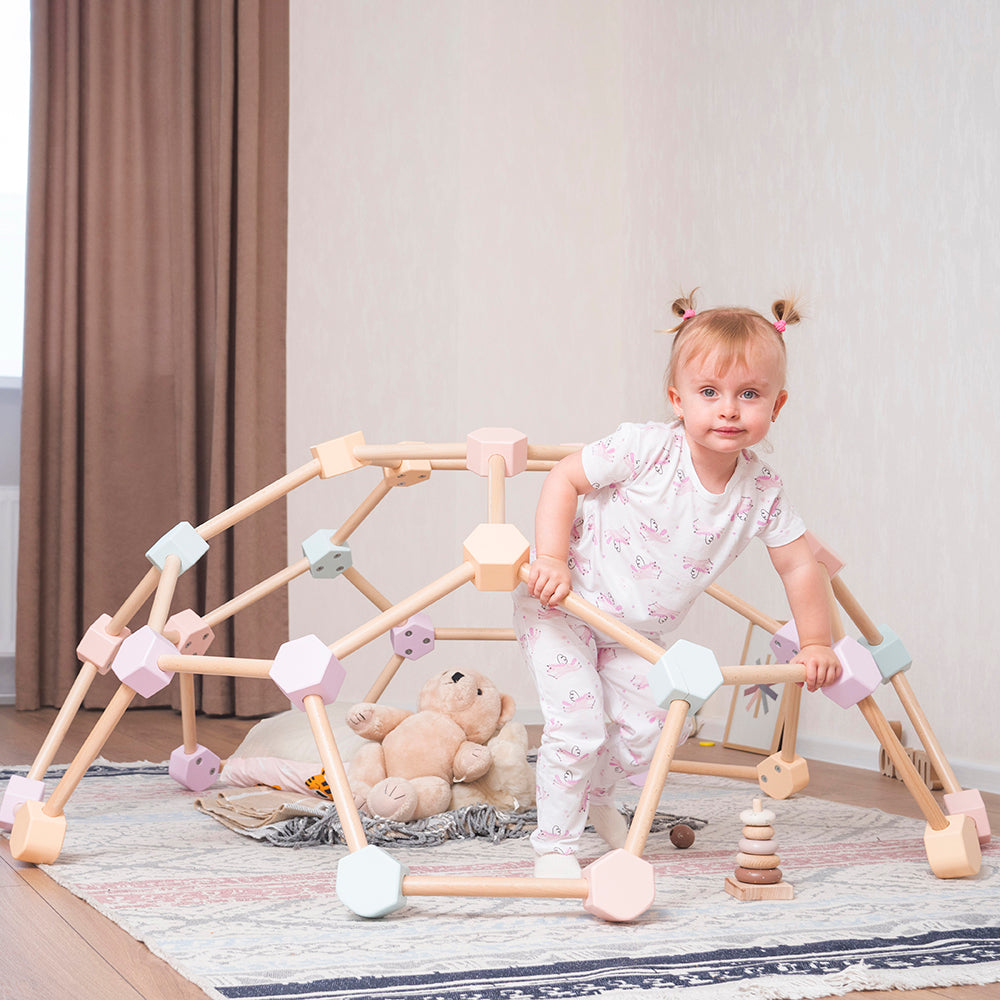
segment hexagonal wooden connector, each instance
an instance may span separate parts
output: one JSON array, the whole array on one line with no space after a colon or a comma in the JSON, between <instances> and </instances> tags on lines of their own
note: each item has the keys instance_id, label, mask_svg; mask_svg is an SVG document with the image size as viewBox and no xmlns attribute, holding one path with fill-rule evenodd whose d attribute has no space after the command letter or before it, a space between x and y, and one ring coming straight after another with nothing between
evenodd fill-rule
<instances>
[{"instance_id":1,"label":"hexagonal wooden connector","mask_svg":"<svg viewBox=\"0 0 1000 1000\"><path fill-rule=\"evenodd\" d=\"M467 435L467 469L483 476L488 476L491 455L498 454L504 458L506 476L511 477L519 474L527 469L527 459L528 440L526 435L512 428L500 428L493 427L479 429Z\"/></svg>"},{"instance_id":2,"label":"hexagonal wooden connector","mask_svg":"<svg viewBox=\"0 0 1000 1000\"><path fill-rule=\"evenodd\" d=\"M320 478L325 479L361 468L368 463L359 461L354 457L353 448L365 445L365 441L363 433L359 431L312 447L310 451L314 458L319 459L321 467Z\"/></svg>"},{"instance_id":3,"label":"hexagonal wooden connector","mask_svg":"<svg viewBox=\"0 0 1000 1000\"><path fill-rule=\"evenodd\" d=\"M785 761L777 752L756 765L759 787L772 799L785 799L806 787L809 782L808 762L797 755L793 761Z\"/></svg>"},{"instance_id":4,"label":"hexagonal wooden connector","mask_svg":"<svg viewBox=\"0 0 1000 1000\"><path fill-rule=\"evenodd\" d=\"M463 547L464 560L473 564L475 568L474 586L480 591L513 591L518 585L518 571L521 565L528 561L530 549L529 542L515 526L510 524L480 524L465 541Z\"/></svg>"},{"instance_id":5,"label":"hexagonal wooden connector","mask_svg":"<svg viewBox=\"0 0 1000 1000\"><path fill-rule=\"evenodd\" d=\"M836 576L845 565L844 561L835 553L824 545L811 531L806 531L805 537L817 561L826 568L831 579Z\"/></svg>"},{"instance_id":6,"label":"hexagonal wooden connector","mask_svg":"<svg viewBox=\"0 0 1000 1000\"><path fill-rule=\"evenodd\" d=\"M616 849L598 859L583 871L583 876L589 883L589 893L583 905L586 911L607 921L622 922L635 920L650 908L655 900L655 871L648 862L622 849Z\"/></svg>"},{"instance_id":7,"label":"hexagonal wooden connector","mask_svg":"<svg viewBox=\"0 0 1000 1000\"><path fill-rule=\"evenodd\" d=\"M394 486L411 486L429 480L432 470L431 462L427 460L415 459L403 459L395 469L387 467L383 469L384 478ZM425 442L408 442L400 442L404 445L415 444L421 444Z\"/></svg>"}]
</instances>

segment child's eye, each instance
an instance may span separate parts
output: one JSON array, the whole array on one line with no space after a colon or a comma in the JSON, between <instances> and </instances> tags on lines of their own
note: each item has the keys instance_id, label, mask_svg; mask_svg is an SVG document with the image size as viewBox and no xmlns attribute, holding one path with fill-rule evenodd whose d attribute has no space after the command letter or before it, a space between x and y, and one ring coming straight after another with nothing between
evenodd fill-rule
<instances>
[{"instance_id":1,"label":"child's eye","mask_svg":"<svg viewBox=\"0 0 1000 1000\"><path fill-rule=\"evenodd\" d=\"M755 390L749 389L741 393L741 398L748 400L756 399L759 395Z\"/></svg>"},{"instance_id":2,"label":"child's eye","mask_svg":"<svg viewBox=\"0 0 1000 1000\"><path fill-rule=\"evenodd\" d=\"M707 387L701 390L701 394L703 397L711 399L717 397L717 392L713 388Z\"/></svg>"}]
</instances>

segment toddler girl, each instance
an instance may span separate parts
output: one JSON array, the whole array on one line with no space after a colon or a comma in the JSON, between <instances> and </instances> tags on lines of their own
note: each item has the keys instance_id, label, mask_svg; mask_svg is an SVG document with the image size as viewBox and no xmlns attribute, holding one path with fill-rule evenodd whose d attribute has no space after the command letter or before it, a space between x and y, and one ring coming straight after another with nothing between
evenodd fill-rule
<instances>
[{"instance_id":1,"label":"toddler girl","mask_svg":"<svg viewBox=\"0 0 1000 1000\"><path fill-rule=\"evenodd\" d=\"M832 650L826 586L804 534L806 526L788 503L780 477L749 449L761 441L786 402L784 329L800 319L791 301L775 302L773 323L752 310L724 308L695 313L693 294L672 304L679 317L664 385L676 418L672 423L623 424L611 435L563 459L546 477L535 516L535 554L528 583L515 592L515 629L536 681L545 723L537 767L538 827L532 837L538 877L579 877L576 848L588 820L611 847L622 847L627 827L613 800L617 780L646 771L666 715L651 699L646 680L649 662L557 607L571 590L664 647L663 634L677 627L696 598L756 536L762 540L783 583L803 648L794 661L805 664L808 690L835 682L841 668Z\"/></svg>"}]
</instances>

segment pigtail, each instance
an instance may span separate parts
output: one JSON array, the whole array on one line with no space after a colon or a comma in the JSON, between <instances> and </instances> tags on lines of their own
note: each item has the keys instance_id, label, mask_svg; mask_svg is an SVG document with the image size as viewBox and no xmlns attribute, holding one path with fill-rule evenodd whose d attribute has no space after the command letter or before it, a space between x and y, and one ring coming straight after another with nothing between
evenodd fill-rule
<instances>
[{"instance_id":1,"label":"pigtail","mask_svg":"<svg viewBox=\"0 0 1000 1000\"><path fill-rule=\"evenodd\" d=\"M797 301L793 298L776 300L772 305L772 313L775 318L774 327L782 335L787 325L798 324L801 320L801 316L798 310Z\"/></svg>"},{"instance_id":2,"label":"pigtail","mask_svg":"<svg viewBox=\"0 0 1000 1000\"><path fill-rule=\"evenodd\" d=\"M671 310L681 321L673 328L667 331L667 333L676 333L682 328L685 322L696 314L695 299L695 294L699 289L695 289L675 300L671 306Z\"/></svg>"}]
</instances>

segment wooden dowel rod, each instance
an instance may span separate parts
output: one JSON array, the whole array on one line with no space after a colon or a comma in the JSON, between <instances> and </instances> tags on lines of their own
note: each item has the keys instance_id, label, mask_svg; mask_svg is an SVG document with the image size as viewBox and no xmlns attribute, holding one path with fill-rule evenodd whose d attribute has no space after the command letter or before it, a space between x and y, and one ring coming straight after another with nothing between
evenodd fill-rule
<instances>
[{"instance_id":1,"label":"wooden dowel rod","mask_svg":"<svg viewBox=\"0 0 1000 1000\"><path fill-rule=\"evenodd\" d=\"M877 646L883 641L883 637L879 629L865 611L838 574L832 580L832 586L833 592L840 605L868 643L873 646Z\"/></svg>"},{"instance_id":2,"label":"wooden dowel rod","mask_svg":"<svg viewBox=\"0 0 1000 1000\"><path fill-rule=\"evenodd\" d=\"M393 483L391 479L383 477L364 500L332 536L333 543L337 545L343 545L353 533L393 488Z\"/></svg>"},{"instance_id":3,"label":"wooden dowel rod","mask_svg":"<svg viewBox=\"0 0 1000 1000\"><path fill-rule=\"evenodd\" d=\"M585 879L562 879L525 877L421 876L405 875L402 881L402 893L405 897L418 896L513 898L559 898L584 900L588 898L590 883Z\"/></svg>"},{"instance_id":4,"label":"wooden dowel rod","mask_svg":"<svg viewBox=\"0 0 1000 1000\"><path fill-rule=\"evenodd\" d=\"M88 690L99 671L93 663L85 660L66 698L46 736L27 774L29 780L42 780L51 764L77 713Z\"/></svg>"},{"instance_id":5,"label":"wooden dowel rod","mask_svg":"<svg viewBox=\"0 0 1000 1000\"><path fill-rule=\"evenodd\" d=\"M842 618L840 612L840 607L835 596L831 578L825 566L820 566L827 592L828 602L831 624L831 635L832 643L836 643L846 635Z\"/></svg>"},{"instance_id":6,"label":"wooden dowel rod","mask_svg":"<svg viewBox=\"0 0 1000 1000\"><path fill-rule=\"evenodd\" d=\"M635 632L627 626L605 614L572 591L564 600L560 606L564 609L631 650L651 663L657 662L664 653L664 649ZM522 567L522 580L527 574L527 567Z\"/></svg>"},{"instance_id":7,"label":"wooden dowel rod","mask_svg":"<svg viewBox=\"0 0 1000 1000\"><path fill-rule=\"evenodd\" d=\"M711 584L705 592L721 603L740 614L754 624L759 626L773 635L781 626L780 622L764 614L745 601L715 584Z\"/></svg>"},{"instance_id":8,"label":"wooden dowel rod","mask_svg":"<svg viewBox=\"0 0 1000 1000\"><path fill-rule=\"evenodd\" d=\"M435 471L467 471L467 462L463 459L430 460L431 469ZM526 472L549 471L558 463L554 460L532 460L527 461Z\"/></svg>"},{"instance_id":9,"label":"wooden dowel rod","mask_svg":"<svg viewBox=\"0 0 1000 1000\"><path fill-rule=\"evenodd\" d=\"M66 804L82 778L98 755L135 696L135 691L127 685L121 683L117 690L78 752L43 807L42 812L51 817L62 816Z\"/></svg>"},{"instance_id":10,"label":"wooden dowel rod","mask_svg":"<svg viewBox=\"0 0 1000 1000\"><path fill-rule=\"evenodd\" d=\"M405 659L402 655L394 653L371 687L363 700L367 702L377 702Z\"/></svg>"},{"instance_id":11,"label":"wooden dowel rod","mask_svg":"<svg viewBox=\"0 0 1000 1000\"><path fill-rule=\"evenodd\" d=\"M279 499L320 474L321 468L320 460L316 458L251 495L197 527L197 531L204 539L208 540Z\"/></svg>"},{"instance_id":12,"label":"wooden dowel rod","mask_svg":"<svg viewBox=\"0 0 1000 1000\"><path fill-rule=\"evenodd\" d=\"M109 634L115 636L120 635L123 629L138 611L149 597L156 590L160 575L159 569L153 565L121 607L111 619L106 628Z\"/></svg>"},{"instance_id":13,"label":"wooden dowel rod","mask_svg":"<svg viewBox=\"0 0 1000 1000\"><path fill-rule=\"evenodd\" d=\"M582 444L550 445L533 445L529 443L527 447L527 455L529 462L533 460L557 462L564 458L581 450L583 446Z\"/></svg>"},{"instance_id":14,"label":"wooden dowel rod","mask_svg":"<svg viewBox=\"0 0 1000 1000\"><path fill-rule=\"evenodd\" d=\"M773 684L805 681L806 669L804 665L796 663L787 664L761 664L726 666L721 666L720 670L725 684L741 685L746 684Z\"/></svg>"},{"instance_id":15,"label":"wooden dowel rod","mask_svg":"<svg viewBox=\"0 0 1000 1000\"><path fill-rule=\"evenodd\" d=\"M401 461L394 458L378 458L366 460L365 464L371 466L389 470L395 470L400 468Z\"/></svg>"},{"instance_id":16,"label":"wooden dowel rod","mask_svg":"<svg viewBox=\"0 0 1000 1000\"><path fill-rule=\"evenodd\" d=\"M162 633L170 612L170 607L181 571L181 562L179 556L175 554L168 554L164 561L164 566L159 579L150 613L148 624L156 633Z\"/></svg>"},{"instance_id":17,"label":"wooden dowel rod","mask_svg":"<svg viewBox=\"0 0 1000 1000\"><path fill-rule=\"evenodd\" d=\"M488 475L489 491L487 522L493 524L503 524L506 519L505 493L506 489L506 466L504 457L498 454L490 455Z\"/></svg>"},{"instance_id":18,"label":"wooden dowel rod","mask_svg":"<svg viewBox=\"0 0 1000 1000\"><path fill-rule=\"evenodd\" d=\"M780 755L782 760L788 763L793 763L797 755L796 751L797 733L801 709L802 689L798 683L786 683L783 698L782 713L782 731Z\"/></svg>"},{"instance_id":19,"label":"wooden dowel rod","mask_svg":"<svg viewBox=\"0 0 1000 1000\"><path fill-rule=\"evenodd\" d=\"M670 773L679 773L725 777L756 782L758 778L756 767L745 765L734 765L673 759L670 765Z\"/></svg>"},{"instance_id":20,"label":"wooden dowel rod","mask_svg":"<svg viewBox=\"0 0 1000 1000\"><path fill-rule=\"evenodd\" d=\"M193 674L185 673L180 676L179 683L183 746L185 754L193 754L197 748L196 718L195 679Z\"/></svg>"},{"instance_id":21,"label":"wooden dowel rod","mask_svg":"<svg viewBox=\"0 0 1000 1000\"><path fill-rule=\"evenodd\" d=\"M962 787L944 754L943 750L926 717L904 672L898 672L890 679L893 687L904 709L946 792L950 794L960 791Z\"/></svg>"},{"instance_id":22,"label":"wooden dowel rod","mask_svg":"<svg viewBox=\"0 0 1000 1000\"><path fill-rule=\"evenodd\" d=\"M664 653L663 649L619 621L610 617L571 591L560 605L565 610L631 650L651 663L655 663ZM530 574L530 567L526 562L518 570L519 579L527 584Z\"/></svg>"},{"instance_id":23,"label":"wooden dowel rod","mask_svg":"<svg viewBox=\"0 0 1000 1000\"><path fill-rule=\"evenodd\" d=\"M670 703L659 738L626 839L624 849L638 857L642 856L663 790L690 706L686 701L676 700Z\"/></svg>"},{"instance_id":24,"label":"wooden dowel rod","mask_svg":"<svg viewBox=\"0 0 1000 1000\"><path fill-rule=\"evenodd\" d=\"M423 588L347 635L329 647L338 659L342 659L415 614L474 579L475 567L470 563L463 563L434 582Z\"/></svg>"},{"instance_id":25,"label":"wooden dowel rod","mask_svg":"<svg viewBox=\"0 0 1000 1000\"><path fill-rule=\"evenodd\" d=\"M391 601L375 588L353 565L342 573L343 578L347 580L380 611L387 611L393 606Z\"/></svg>"},{"instance_id":26,"label":"wooden dowel rod","mask_svg":"<svg viewBox=\"0 0 1000 1000\"><path fill-rule=\"evenodd\" d=\"M466 459L467 448L465 443L428 443L414 442L389 445L360 445L352 449L354 457L358 461L374 464L392 463L397 465L405 460Z\"/></svg>"},{"instance_id":27,"label":"wooden dowel rod","mask_svg":"<svg viewBox=\"0 0 1000 1000\"><path fill-rule=\"evenodd\" d=\"M304 696L303 704L320 756L324 769L326 781L330 789L348 848L353 854L367 845L361 818L355 805L344 765L342 761L322 698L318 694Z\"/></svg>"},{"instance_id":28,"label":"wooden dowel rod","mask_svg":"<svg viewBox=\"0 0 1000 1000\"><path fill-rule=\"evenodd\" d=\"M269 677L272 664L271 660L176 654L168 654L159 656L156 663L161 670L183 673L264 679Z\"/></svg>"},{"instance_id":29,"label":"wooden dowel rod","mask_svg":"<svg viewBox=\"0 0 1000 1000\"><path fill-rule=\"evenodd\" d=\"M205 623L213 628L283 587L287 587L291 581L309 572L309 559L303 558L261 581L205 615Z\"/></svg>"},{"instance_id":30,"label":"wooden dowel rod","mask_svg":"<svg viewBox=\"0 0 1000 1000\"><path fill-rule=\"evenodd\" d=\"M434 635L436 640L445 641L467 640L486 641L515 641L517 637L514 629L502 628L435 628Z\"/></svg>"},{"instance_id":31,"label":"wooden dowel rod","mask_svg":"<svg viewBox=\"0 0 1000 1000\"><path fill-rule=\"evenodd\" d=\"M935 830L945 830L948 825L946 817L929 790L921 779L913 763L873 698L870 694L858 703L858 707L880 743L886 751L895 767L897 775L901 778L930 825Z\"/></svg>"},{"instance_id":32,"label":"wooden dowel rod","mask_svg":"<svg viewBox=\"0 0 1000 1000\"><path fill-rule=\"evenodd\" d=\"M356 460L373 464L396 463L407 460L417 460L444 461L465 460L467 456L467 447L465 443L401 443L392 445L360 445L351 450ZM556 462L580 449L580 445L564 445L552 446L527 444L527 461Z\"/></svg>"}]
</instances>

